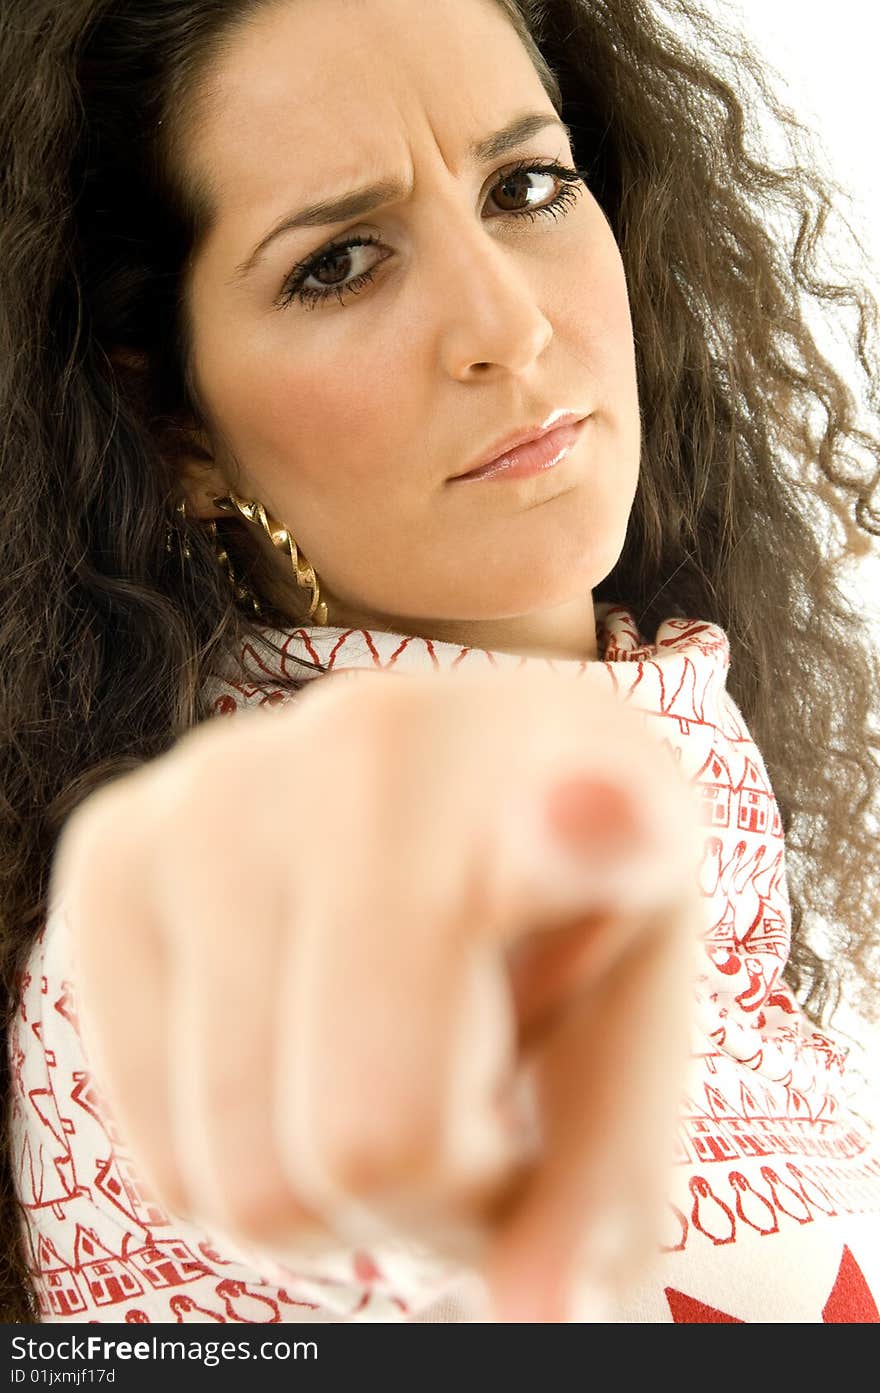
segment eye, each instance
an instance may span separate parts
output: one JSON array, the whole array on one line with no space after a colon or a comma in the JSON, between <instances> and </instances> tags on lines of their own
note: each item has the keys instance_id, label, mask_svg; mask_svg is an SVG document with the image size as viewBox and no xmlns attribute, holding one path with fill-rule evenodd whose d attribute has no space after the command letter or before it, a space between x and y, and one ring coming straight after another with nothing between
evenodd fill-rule
<instances>
[{"instance_id":1,"label":"eye","mask_svg":"<svg viewBox=\"0 0 880 1393\"><path fill-rule=\"evenodd\" d=\"M362 235L332 243L292 269L275 304L280 310L296 300L312 309L334 297L343 306L347 295L355 295L374 279L375 268L386 258L379 258L352 279L345 279L345 264L362 259L354 254L363 248L382 245L379 238L371 235ZM492 191L502 190L503 201L518 201L524 188L526 195L532 192L529 183L530 177L539 176L555 180L557 188L550 198L541 203L537 200L524 208L502 209L511 218L554 216L562 216L578 198L586 183L586 172L549 161L535 163L522 162L513 169L502 173ZM329 284L313 287L306 285L307 280L326 277Z\"/></svg>"}]
</instances>

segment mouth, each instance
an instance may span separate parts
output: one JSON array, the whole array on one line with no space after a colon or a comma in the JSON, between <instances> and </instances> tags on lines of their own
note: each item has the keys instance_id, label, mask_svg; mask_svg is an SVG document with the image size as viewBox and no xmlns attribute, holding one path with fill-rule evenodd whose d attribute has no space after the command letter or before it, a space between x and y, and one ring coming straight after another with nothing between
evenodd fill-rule
<instances>
[{"instance_id":1,"label":"mouth","mask_svg":"<svg viewBox=\"0 0 880 1393\"><path fill-rule=\"evenodd\" d=\"M466 472L451 477L447 482L461 482L498 477L512 479L529 477L554 467L566 457L579 438L588 416L569 412L551 418L550 428L537 428L521 432L509 439L493 457L482 460Z\"/></svg>"}]
</instances>

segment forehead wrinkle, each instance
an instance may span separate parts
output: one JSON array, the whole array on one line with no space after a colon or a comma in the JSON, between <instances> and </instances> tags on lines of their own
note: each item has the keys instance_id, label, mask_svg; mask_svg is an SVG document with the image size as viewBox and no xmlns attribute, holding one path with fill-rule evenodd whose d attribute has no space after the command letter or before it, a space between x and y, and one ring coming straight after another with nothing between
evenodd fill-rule
<instances>
[{"instance_id":1,"label":"forehead wrinkle","mask_svg":"<svg viewBox=\"0 0 880 1393\"><path fill-rule=\"evenodd\" d=\"M215 169L210 161L203 158L205 153L204 138L215 124L220 128L225 126L230 115L230 84L233 98L239 97L243 91L250 101L248 85L257 68L263 74L256 90L265 102L268 95L264 78L273 74L279 100L279 120L283 119L288 107L291 94L289 79L283 80L284 73L279 74L271 57L269 61L270 73L266 74L264 65L240 61L237 43L230 43L220 55L221 61L210 66L206 74L203 69L196 93L189 93L197 99L190 104L187 136L188 158L176 162L180 176L186 176L186 191L197 196L197 223L192 229L194 235L190 245L189 265L190 269L212 234L216 229L225 198L224 190L223 165ZM521 96L527 98L522 105L529 106L527 93L531 90L534 77L538 78L542 88L535 88L531 105L536 108L540 107L542 97L550 99L551 107L543 110L549 119L554 109L558 119L560 105L524 49L521 39L517 41L516 30L504 24L505 42L511 42L517 53L511 53L507 66L507 79L499 90L499 98L506 87L506 96L508 101L515 96L518 87ZM448 100L450 92L448 79L449 55L443 65L443 71L446 75L438 90L435 80L437 73L428 73L428 110L432 109L432 98L440 94L442 107ZM491 111L487 114L485 101L475 101L469 111L465 126L478 131L482 125L484 132L491 124ZM265 105L254 128L256 135L264 144L267 137L264 131L261 135L259 121L276 132L273 143L285 144L281 137L282 128L273 119L272 102L267 113ZM376 164L376 176L381 177L382 169L374 155L373 159L354 164L359 180L363 180L365 165ZM528 78L522 77L515 82L511 76L511 71L515 74L520 57L524 60L524 73L528 72ZM386 99L390 97L394 107L398 105L395 94L396 84L392 83L385 86ZM392 187L385 190L385 201L410 191ZM260 201L273 191L269 188L251 194L250 202ZM275 5L270 1L264 6L258 5L257 9L264 9L267 18L274 18ZM349 44L348 49L369 48L377 42L374 32L370 43ZM498 5L498 0L492 0L488 8L503 15L507 5ZM245 29L260 38L261 25L249 23ZM285 159L278 168L278 183L283 185L285 178ZM464 58L464 52L460 46L466 42L464 34L458 33L459 57ZM243 264L235 270L232 280L238 280L244 276ZM238 144L239 131L236 127L229 132L234 143ZM234 183L229 187L234 202L238 196L238 186ZM315 100L305 100L305 109L315 111ZM356 128L360 122L360 130L364 129L362 112L356 119ZM317 72L312 69L312 76L327 77L320 67ZM303 99L297 103L297 120L303 108ZM419 82L419 97L425 98L424 85ZM559 129L564 129L571 142L571 132L562 122ZM237 61L233 65L225 62L233 54ZM438 146L442 143L436 132L431 131ZM382 165L387 169L386 161L388 157L387 151L382 157ZM468 41L467 54L472 54L473 44ZM481 81L473 94L484 89ZM235 35L236 41L242 37L240 29ZM482 114L476 112L475 107L482 107ZM452 36L453 51L457 40ZM492 40L498 42L493 29ZM423 80L426 74L420 70L420 76ZM303 137L303 146L307 143L308 137ZM491 158L492 152L487 150L486 156ZM189 207L193 207L192 199L188 199ZM495 111L505 109L496 105ZM359 84L355 84L354 97ZM366 121L367 130L372 123ZM453 25L452 35L457 31ZM321 129L317 125L315 133ZM310 8L306 2L305 9Z\"/></svg>"},{"instance_id":2,"label":"forehead wrinkle","mask_svg":"<svg viewBox=\"0 0 880 1393\"><path fill-rule=\"evenodd\" d=\"M347 193L311 204L294 214L288 214L269 231L243 262L236 267L228 284L238 284L246 278L269 243L283 233L301 228L330 226L348 221L395 201L400 201L410 193L409 189L396 179L382 179L368 186L362 186ZM548 112L520 113L501 130L473 139L469 146L469 158L472 163L490 163L507 151L519 146L540 130L554 126L564 131L571 142L571 130L556 115Z\"/></svg>"}]
</instances>

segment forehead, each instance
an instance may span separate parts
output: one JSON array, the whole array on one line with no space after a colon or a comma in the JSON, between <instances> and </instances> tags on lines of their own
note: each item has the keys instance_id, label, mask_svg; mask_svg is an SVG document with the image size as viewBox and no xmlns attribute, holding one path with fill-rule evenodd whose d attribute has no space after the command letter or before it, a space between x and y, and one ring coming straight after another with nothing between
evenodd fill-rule
<instances>
[{"instance_id":1,"label":"forehead","mask_svg":"<svg viewBox=\"0 0 880 1393\"><path fill-rule=\"evenodd\" d=\"M515 28L495 0L280 0L261 9L232 34L206 75L184 148L188 171L213 193L215 206L228 208L284 185L283 194L319 190L314 181L325 174L332 189L342 177L401 173L401 162L417 143L430 141L451 164L466 158L468 143L527 105L553 109Z\"/></svg>"}]
</instances>

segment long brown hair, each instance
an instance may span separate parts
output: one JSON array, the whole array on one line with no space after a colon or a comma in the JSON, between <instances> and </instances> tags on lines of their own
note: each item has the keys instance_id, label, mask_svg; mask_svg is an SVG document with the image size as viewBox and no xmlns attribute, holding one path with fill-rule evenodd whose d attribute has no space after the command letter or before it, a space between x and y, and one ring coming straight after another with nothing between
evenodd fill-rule
<instances>
[{"instance_id":1,"label":"long brown hair","mask_svg":"<svg viewBox=\"0 0 880 1393\"><path fill-rule=\"evenodd\" d=\"M628 278L644 425L641 476L621 559L594 595L628 604L648 636L666 616L698 616L722 625L731 643L730 687L766 760L786 832L794 938L786 976L813 1021L828 1022L845 964L871 989L880 851L869 819L877 798L877 736L870 719L879 676L867 629L841 589L842 559L867 548L880 529L873 499L880 469L875 306L867 289L823 280L819 258L838 189L814 164L801 126L769 90L758 57L690 0L495 0L517 26L618 240ZM0 662L0 937L7 1023L18 1006L20 972L46 913L50 861L63 822L89 791L165 751L191 726L209 717L202 686L218 662L245 639L255 614L233 594L202 524L182 523L189 561L165 537L180 491L174 428L200 414L190 375L191 328L182 309L182 271L212 217L203 191L181 185L176 145L211 59L266 0L5 0L0 13L0 458L2 472ZM236 517L217 524L236 571L263 598L263 622L289 628L304 619L303 600L261 534ZM5 1146L0 1181L0 1320L38 1319L22 1248L14 1179ZM807 318L841 307L855 315L846 380L821 351ZM775 122L796 155L781 165L751 146L754 110ZM8 1071L1 1080L0 1137L8 1134ZM829 935L825 951L810 945L815 924Z\"/></svg>"}]
</instances>

